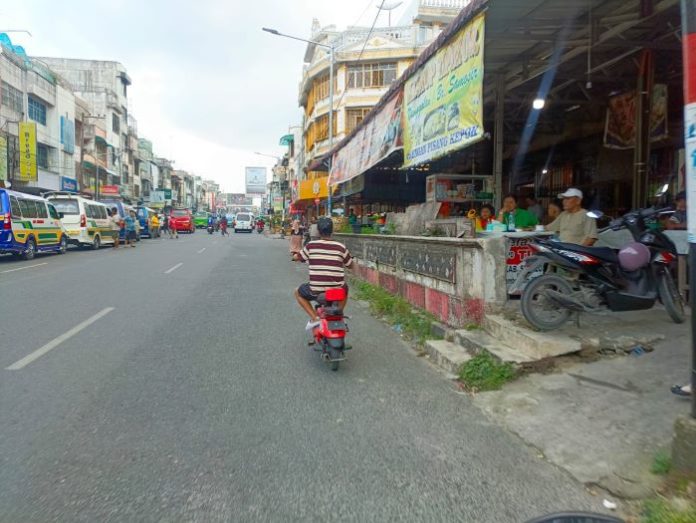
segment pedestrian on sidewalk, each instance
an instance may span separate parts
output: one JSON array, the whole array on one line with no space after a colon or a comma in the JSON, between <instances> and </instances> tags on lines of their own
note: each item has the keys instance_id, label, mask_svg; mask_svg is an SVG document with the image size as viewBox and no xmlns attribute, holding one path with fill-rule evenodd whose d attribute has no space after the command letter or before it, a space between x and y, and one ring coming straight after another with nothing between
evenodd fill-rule
<instances>
[{"instance_id":1,"label":"pedestrian on sidewalk","mask_svg":"<svg viewBox=\"0 0 696 523\"><path fill-rule=\"evenodd\" d=\"M168 216L167 218L169 226L168 225L169 233L169 238L171 239L175 238L177 239L179 238L178 231L175 226L172 222L171 220L171 216Z\"/></svg>"},{"instance_id":2,"label":"pedestrian on sidewalk","mask_svg":"<svg viewBox=\"0 0 696 523\"><path fill-rule=\"evenodd\" d=\"M124 218L126 234L126 245L129 245L133 248L135 248L136 236L136 216L135 211L131 210L125 218Z\"/></svg>"},{"instance_id":3,"label":"pedestrian on sidewalk","mask_svg":"<svg viewBox=\"0 0 696 523\"><path fill-rule=\"evenodd\" d=\"M158 238L160 234L159 231L160 224L159 219L156 213L151 217L149 226L150 228L150 234L151 238Z\"/></svg>"},{"instance_id":4,"label":"pedestrian on sidewalk","mask_svg":"<svg viewBox=\"0 0 696 523\"><path fill-rule=\"evenodd\" d=\"M120 232L122 225L122 221L119 215L117 208L113 207L110 211L110 220L111 232L113 239L113 247L118 249L120 242Z\"/></svg>"},{"instance_id":5,"label":"pedestrian on sidewalk","mask_svg":"<svg viewBox=\"0 0 696 523\"><path fill-rule=\"evenodd\" d=\"M291 235L290 240L290 250L291 258L294 259L294 256L302 250L303 246L303 235L300 221L296 218L292 223Z\"/></svg>"}]
</instances>

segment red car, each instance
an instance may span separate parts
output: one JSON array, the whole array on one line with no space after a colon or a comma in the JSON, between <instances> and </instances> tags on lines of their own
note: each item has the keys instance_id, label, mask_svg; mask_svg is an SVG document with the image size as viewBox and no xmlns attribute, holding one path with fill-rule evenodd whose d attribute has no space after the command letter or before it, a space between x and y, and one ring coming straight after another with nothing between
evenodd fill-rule
<instances>
[{"instance_id":1,"label":"red car","mask_svg":"<svg viewBox=\"0 0 696 523\"><path fill-rule=\"evenodd\" d=\"M170 214L171 222L170 220L171 225L179 232L184 232L195 233L195 224L193 215L189 209L173 209Z\"/></svg>"}]
</instances>

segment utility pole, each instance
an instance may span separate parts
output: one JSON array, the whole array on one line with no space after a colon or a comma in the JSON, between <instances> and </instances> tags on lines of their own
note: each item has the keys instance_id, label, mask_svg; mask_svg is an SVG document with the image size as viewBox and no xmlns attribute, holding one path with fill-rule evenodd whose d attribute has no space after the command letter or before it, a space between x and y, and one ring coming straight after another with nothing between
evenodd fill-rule
<instances>
[{"instance_id":1,"label":"utility pole","mask_svg":"<svg viewBox=\"0 0 696 523\"><path fill-rule=\"evenodd\" d=\"M81 127L80 148L80 173L84 183L84 155L85 151L84 142L84 129L86 120L91 119L105 119L106 115L97 115L85 114L83 117L83 123ZM94 142L95 174L95 185L94 200L97 201L99 197L99 176L98 153L96 142L96 130L95 128L94 138Z\"/></svg>"},{"instance_id":2,"label":"utility pole","mask_svg":"<svg viewBox=\"0 0 696 523\"><path fill-rule=\"evenodd\" d=\"M686 166L686 174L685 178L687 191L689 258L689 275L690 289L689 296L691 304L691 320L692 368L691 377L692 403L691 416L696 419L696 304L694 298L694 292L696 288L696 0L681 0L684 84L684 110Z\"/></svg>"}]
</instances>

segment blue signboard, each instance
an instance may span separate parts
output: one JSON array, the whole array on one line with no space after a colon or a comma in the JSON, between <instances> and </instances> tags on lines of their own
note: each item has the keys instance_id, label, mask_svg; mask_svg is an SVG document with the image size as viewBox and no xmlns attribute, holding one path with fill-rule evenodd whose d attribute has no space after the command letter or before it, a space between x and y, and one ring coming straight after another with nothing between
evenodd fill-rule
<instances>
[{"instance_id":1,"label":"blue signboard","mask_svg":"<svg viewBox=\"0 0 696 523\"><path fill-rule=\"evenodd\" d=\"M61 190L71 192L78 192L78 184L76 179L70 178L61 175Z\"/></svg>"},{"instance_id":2,"label":"blue signboard","mask_svg":"<svg viewBox=\"0 0 696 523\"><path fill-rule=\"evenodd\" d=\"M70 154L74 153L75 145L75 125L73 121L61 115L60 120L60 140L64 147L64 151Z\"/></svg>"}]
</instances>

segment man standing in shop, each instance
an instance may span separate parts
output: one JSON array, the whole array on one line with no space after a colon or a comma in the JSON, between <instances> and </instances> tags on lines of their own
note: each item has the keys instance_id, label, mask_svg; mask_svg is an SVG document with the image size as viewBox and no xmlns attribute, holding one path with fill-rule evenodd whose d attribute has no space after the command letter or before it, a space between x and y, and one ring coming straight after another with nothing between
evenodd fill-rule
<instances>
[{"instance_id":1,"label":"man standing in shop","mask_svg":"<svg viewBox=\"0 0 696 523\"><path fill-rule=\"evenodd\" d=\"M597 229L595 220L587 215L587 211L582 208L582 204L583 192L576 188L569 188L563 193L558 195L559 199L562 199L564 211L552 222L545 228L558 234L562 242L571 243L587 246L592 246L597 240Z\"/></svg>"}]
</instances>

